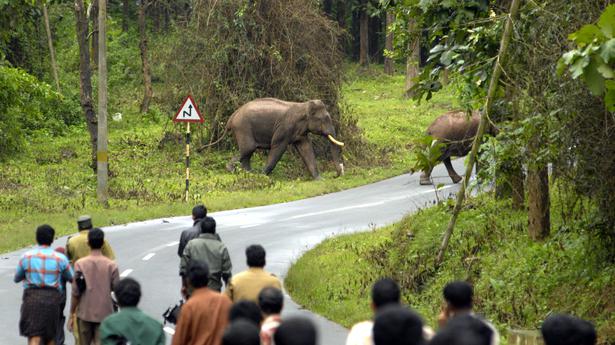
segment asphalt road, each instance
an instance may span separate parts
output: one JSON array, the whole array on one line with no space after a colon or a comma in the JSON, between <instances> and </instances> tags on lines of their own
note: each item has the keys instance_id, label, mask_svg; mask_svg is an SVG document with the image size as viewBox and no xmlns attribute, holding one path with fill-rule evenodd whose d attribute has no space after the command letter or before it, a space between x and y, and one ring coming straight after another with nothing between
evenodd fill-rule
<instances>
[{"instance_id":1,"label":"asphalt road","mask_svg":"<svg viewBox=\"0 0 615 345\"><path fill-rule=\"evenodd\" d=\"M218 212L211 214L217 221L219 234L229 250L235 273L246 269L244 249L251 244L262 244L267 250L267 270L283 278L289 267L301 254L326 238L340 234L361 231L390 224L399 220L407 213L431 204L435 198L433 186L419 186L418 174L411 175L407 174L362 187L298 201L261 207ZM162 320L161 315L165 309L179 300L180 282L178 275L179 258L176 253L180 232L192 224L191 217L175 217L104 228L108 239L115 251L122 276L131 276L142 283L143 296L140 307L150 315ZM0 336L0 345L24 344L27 340L19 336L18 326L22 287L13 283L13 274L19 258L27 249L0 255L0 301L0 324L4 326ZM332 322L301 308L286 296L284 315L300 314L310 317L318 324L321 345L331 345L344 344L348 330ZM440 197L446 197L457 191L459 185L452 185L442 164L433 171L434 182L446 184L439 192ZM452 162L459 173L463 170L463 159ZM66 237L54 241L54 246L66 244ZM67 334L67 344L73 344L72 336ZM186 214L190 214L191 206L187 206ZM171 337L167 334L168 344Z\"/></svg>"}]
</instances>

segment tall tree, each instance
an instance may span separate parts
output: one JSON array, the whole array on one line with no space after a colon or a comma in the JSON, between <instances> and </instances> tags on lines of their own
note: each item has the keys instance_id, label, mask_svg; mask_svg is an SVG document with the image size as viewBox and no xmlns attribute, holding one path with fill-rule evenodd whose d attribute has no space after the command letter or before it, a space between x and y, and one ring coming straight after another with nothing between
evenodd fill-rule
<instances>
[{"instance_id":1,"label":"tall tree","mask_svg":"<svg viewBox=\"0 0 615 345\"><path fill-rule=\"evenodd\" d=\"M521 0L512 0L509 13L502 36L500 44L499 52L494 63L492 75L486 97L484 111L475 137L473 143L466 169L466 173L459 191L453 212L445 233L435 261L435 266L439 267L444 257L447 247L458 217L465 199L465 194L468 182L472 174L473 168L481 141L494 103L499 82L502 71L501 62L505 59L511 39L513 26L513 20L517 15Z\"/></svg>"},{"instance_id":2,"label":"tall tree","mask_svg":"<svg viewBox=\"0 0 615 345\"><path fill-rule=\"evenodd\" d=\"M92 0L91 4L90 2L89 13L90 20L92 23L92 32L90 33L91 37L91 49L92 64L93 68L97 68L99 55L98 53L99 45L99 37L98 33L99 27L98 19L99 9L99 0Z\"/></svg>"},{"instance_id":3,"label":"tall tree","mask_svg":"<svg viewBox=\"0 0 615 345\"><path fill-rule=\"evenodd\" d=\"M550 229L550 208L549 185L548 167L544 164L529 164L527 176L528 200L528 231L531 238L535 240L540 240L544 239L549 235ZM528 151L535 154L538 150L538 146L543 142L537 134L531 140L528 147Z\"/></svg>"},{"instance_id":4,"label":"tall tree","mask_svg":"<svg viewBox=\"0 0 615 345\"><path fill-rule=\"evenodd\" d=\"M385 47L386 51L391 52L393 51L393 32L389 28L395 20L395 15L390 11L386 13L386 36ZM394 63L393 59L385 55L384 60L384 73L391 75L394 73Z\"/></svg>"},{"instance_id":5,"label":"tall tree","mask_svg":"<svg viewBox=\"0 0 615 345\"><path fill-rule=\"evenodd\" d=\"M100 55L98 59L99 64L98 69L99 74L98 83L98 104L99 112L97 156L97 199L103 206L108 207L108 190L107 186L108 174L108 153L107 149L108 143L107 134L107 71L106 56L107 52L106 39L106 23L107 5L106 0L98 0L99 4L98 23L99 28L98 32L99 40L99 47L98 51Z\"/></svg>"},{"instance_id":6,"label":"tall tree","mask_svg":"<svg viewBox=\"0 0 615 345\"><path fill-rule=\"evenodd\" d=\"M360 34L360 40L359 63L361 66L366 67L369 65L369 39L368 35L369 25L369 18L366 1L362 1L362 5L359 10L360 12L359 18Z\"/></svg>"},{"instance_id":7,"label":"tall tree","mask_svg":"<svg viewBox=\"0 0 615 345\"><path fill-rule=\"evenodd\" d=\"M410 18L408 22L408 30L412 38L410 41L408 49L409 53L407 59L406 68L405 87L404 92L407 97L412 97L412 92L411 90L415 83L414 79L420 74L419 64L420 60L420 31L417 24L416 20L414 18Z\"/></svg>"},{"instance_id":8,"label":"tall tree","mask_svg":"<svg viewBox=\"0 0 615 345\"><path fill-rule=\"evenodd\" d=\"M56 86L57 92L61 92L59 81L58 72L58 68L55 57L55 53L49 19L46 2L41 1L45 26L47 37L50 55L51 65L52 72Z\"/></svg>"},{"instance_id":9,"label":"tall tree","mask_svg":"<svg viewBox=\"0 0 615 345\"><path fill-rule=\"evenodd\" d=\"M138 20L140 39L140 44L139 44L142 63L142 67L144 88L144 96L139 110L143 113L148 111L153 92L152 87L151 75L148 57L148 44L146 18L146 10L150 3L148 0L140 0Z\"/></svg>"},{"instance_id":10,"label":"tall tree","mask_svg":"<svg viewBox=\"0 0 615 345\"><path fill-rule=\"evenodd\" d=\"M128 0L122 0L122 14L123 12L122 21L122 31L124 32L128 31L129 24L130 10L130 1Z\"/></svg>"},{"instance_id":11,"label":"tall tree","mask_svg":"<svg viewBox=\"0 0 615 345\"><path fill-rule=\"evenodd\" d=\"M346 26L346 5L345 1L337 1L336 4L336 18L338 23L341 28L345 28Z\"/></svg>"},{"instance_id":12,"label":"tall tree","mask_svg":"<svg viewBox=\"0 0 615 345\"><path fill-rule=\"evenodd\" d=\"M91 74L90 59L90 55L88 43L88 21L83 0L75 0L74 5L76 20L76 26L77 40L79 48L80 93L80 101L84 114L90 138L92 148L91 149L92 168L96 169L97 140L98 136L97 128L98 124L96 114L93 107Z\"/></svg>"}]
</instances>

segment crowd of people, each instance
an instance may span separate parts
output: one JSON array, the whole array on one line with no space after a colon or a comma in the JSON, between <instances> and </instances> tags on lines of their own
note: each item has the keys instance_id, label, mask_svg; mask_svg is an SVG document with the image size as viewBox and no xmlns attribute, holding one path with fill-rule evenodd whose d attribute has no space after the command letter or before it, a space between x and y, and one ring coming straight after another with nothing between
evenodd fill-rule
<instances>
[{"instance_id":1,"label":"crowd of people","mask_svg":"<svg viewBox=\"0 0 615 345\"><path fill-rule=\"evenodd\" d=\"M140 310L141 286L134 278L120 278L114 251L106 240L104 231L93 227L91 217L82 215L77 222L79 233L69 238L65 247L51 248L56 232L50 225L41 225L36 230L36 246L24 254L19 261L14 278L15 283L23 282L24 287L19 325L20 334L28 338L28 345L61 345L65 344L64 323L73 335L77 345L164 345L166 340L163 324ZM217 233L215 220L208 216L206 206L198 205L192 209L194 225L181 233L178 251L180 259L179 272L183 300L172 338L172 345L314 345L319 342L315 324L309 318L294 316L282 317L284 298L281 280L265 270L266 250L258 244L248 246L245 251L248 269L233 276L228 250ZM346 345L499 345L499 333L493 325L473 311L473 287L466 281L453 281L443 288L444 306L439 314L437 332L425 325L420 315L402 303L399 284L390 278L382 278L374 284L371 291L372 320L360 322L352 327L346 340ZM541 332L546 345L595 345L597 337L592 323L569 315L553 314L542 323ZM67 299L67 284L71 285L68 319L63 315Z\"/></svg>"}]
</instances>

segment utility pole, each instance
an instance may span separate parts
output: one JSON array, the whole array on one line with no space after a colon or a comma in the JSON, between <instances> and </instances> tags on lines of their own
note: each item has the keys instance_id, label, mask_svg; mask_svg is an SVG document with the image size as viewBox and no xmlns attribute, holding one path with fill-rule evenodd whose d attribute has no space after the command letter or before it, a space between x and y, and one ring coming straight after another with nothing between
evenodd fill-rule
<instances>
[{"instance_id":1,"label":"utility pole","mask_svg":"<svg viewBox=\"0 0 615 345\"><path fill-rule=\"evenodd\" d=\"M107 116L107 74L106 53L107 49L106 42L106 24L107 0L99 0L99 5L98 20L99 26L98 55L99 53L98 66L99 77L98 86L98 130L97 153L97 196L98 200L104 207L108 207L108 139Z\"/></svg>"}]
</instances>

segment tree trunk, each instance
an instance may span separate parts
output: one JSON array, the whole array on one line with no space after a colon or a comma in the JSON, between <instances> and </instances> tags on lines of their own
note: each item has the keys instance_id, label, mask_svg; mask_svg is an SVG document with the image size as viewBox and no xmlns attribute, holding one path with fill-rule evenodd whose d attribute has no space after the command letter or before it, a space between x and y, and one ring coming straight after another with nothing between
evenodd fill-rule
<instances>
[{"instance_id":1,"label":"tree trunk","mask_svg":"<svg viewBox=\"0 0 615 345\"><path fill-rule=\"evenodd\" d=\"M345 1L339 0L337 1L336 12L337 22L341 28L345 28L346 26L346 5Z\"/></svg>"},{"instance_id":2,"label":"tree trunk","mask_svg":"<svg viewBox=\"0 0 615 345\"><path fill-rule=\"evenodd\" d=\"M122 31L124 32L128 31L129 26L130 10L130 1L128 0L123 0L122 3L122 10L123 14L122 23Z\"/></svg>"},{"instance_id":3,"label":"tree trunk","mask_svg":"<svg viewBox=\"0 0 615 345\"><path fill-rule=\"evenodd\" d=\"M100 55L98 59L99 63L98 70L99 74L98 83L98 105L99 113L97 163L97 196L98 200L104 207L108 207L108 190L107 186L108 174L108 157L107 144L108 146L107 131L107 69L106 56L107 52L106 39L106 19L107 7L106 0L98 0L100 6L98 16L99 32L98 30L99 42L99 47L98 51Z\"/></svg>"},{"instance_id":4,"label":"tree trunk","mask_svg":"<svg viewBox=\"0 0 615 345\"><path fill-rule=\"evenodd\" d=\"M90 33L91 37L91 48L92 66L95 70L98 65L98 60L99 56L98 52L99 46L98 40L99 42L98 28L99 24L98 22L99 4L99 0L92 0L90 7L90 11L89 15L92 23L92 32Z\"/></svg>"},{"instance_id":5,"label":"tree trunk","mask_svg":"<svg viewBox=\"0 0 615 345\"><path fill-rule=\"evenodd\" d=\"M145 114L149 109L149 105L153 94L150 69L148 58L148 42L146 29L146 8L148 5L148 1L142 0L139 7L139 15L138 15L140 39L140 52L142 61L142 65L144 88L144 96L141 104L140 111Z\"/></svg>"},{"instance_id":6,"label":"tree trunk","mask_svg":"<svg viewBox=\"0 0 615 345\"><path fill-rule=\"evenodd\" d=\"M51 65L53 77L56 85L57 91L61 92L59 81L58 72L58 67L55 58L55 53L52 36L51 32L47 7L46 3L42 3L43 14L49 49L50 55Z\"/></svg>"},{"instance_id":7,"label":"tree trunk","mask_svg":"<svg viewBox=\"0 0 615 345\"><path fill-rule=\"evenodd\" d=\"M420 60L420 31L419 31L415 20L411 18L408 23L408 30L411 36L414 36L409 45L408 49L410 53L407 59L406 70L405 84L404 93L407 98L412 98L412 92L411 90L415 83L414 79L420 74L419 64Z\"/></svg>"},{"instance_id":8,"label":"tree trunk","mask_svg":"<svg viewBox=\"0 0 615 345\"><path fill-rule=\"evenodd\" d=\"M386 51L391 52L393 51L393 33L390 29L390 27L396 18L392 12L387 12L386 17L386 36L385 47ZM385 55L384 58L384 72L389 75L394 75L394 63L393 59Z\"/></svg>"},{"instance_id":9,"label":"tree trunk","mask_svg":"<svg viewBox=\"0 0 615 345\"><path fill-rule=\"evenodd\" d=\"M97 133L97 128L98 124L96 114L93 108L92 91L91 73L88 40L88 20L86 16L84 4L83 0L75 0L76 31L79 48L80 91L80 101L84 114L89 134L90 134L92 168L96 171Z\"/></svg>"},{"instance_id":10,"label":"tree trunk","mask_svg":"<svg viewBox=\"0 0 615 345\"><path fill-rule=\"evenodd\" d=\"M528 168L527 184L528 192L528 230L530 237L534 240L540 240L544 239L549 235L550 229L550 209L549 186L548 167L545 165L535 165L531 164ZM538 135L530 139L529 150L530 156L535 153L541 140Z\"/></svg>"},{"instance_id":11,"label":"tree trunk","mask_svg":"<svg viewBox=\"0 0 615 345\"><path fill-rule=\"evenodd\" d=\"M328 17L332 17L332 14L333 0L323 0L323 10Z\"/></svg>"},{"instance_id":12,"label":"tree trunk","mask_svg":"<svg viewBox=\"0 0 615 345\"><path fill-rule=\"evenodd\" d=\"M510 175L511 182L512 202L512 208L515 210L522 210L524 207L525 196L524 181L525 176L523 170L520 166L518 168L513 170Z\"/></svg>"},{"instance_id":13,"label":"tree trunk","mask_svg":"<svg viewBox=\"0 0 615 345\"><path fill-rule=\"evenodd\" d=\"M446 230L435 261L435 268L439 267L443 260L450 238L452 235L456 222L464 201L467 184L472 174L473 167L476 160L477 153L489 118L502 71L500 63L504 60L506 55L512 34L513 19L516 18L521 0L512 0L510 10L502 36L498 55L494 64L493 71L486 98L484 109L484 113L481 119L472 147L469 157L464 178L457 194L457 200L454 208L453 213Z\"/></svg>"},{"instance_id":14,"label":"tree trunk","mask_svg":"<svg viewBox=\"0 0 615 345\"><path fill-rule=\"evenodd\" d=\"M362 9L360 13L360 45L359 64L363 67L368 67L369 63L368 53L369 53L369 39L368 35L369 25L369 18L366 9Z\"/></svg>"}]
</instances>

